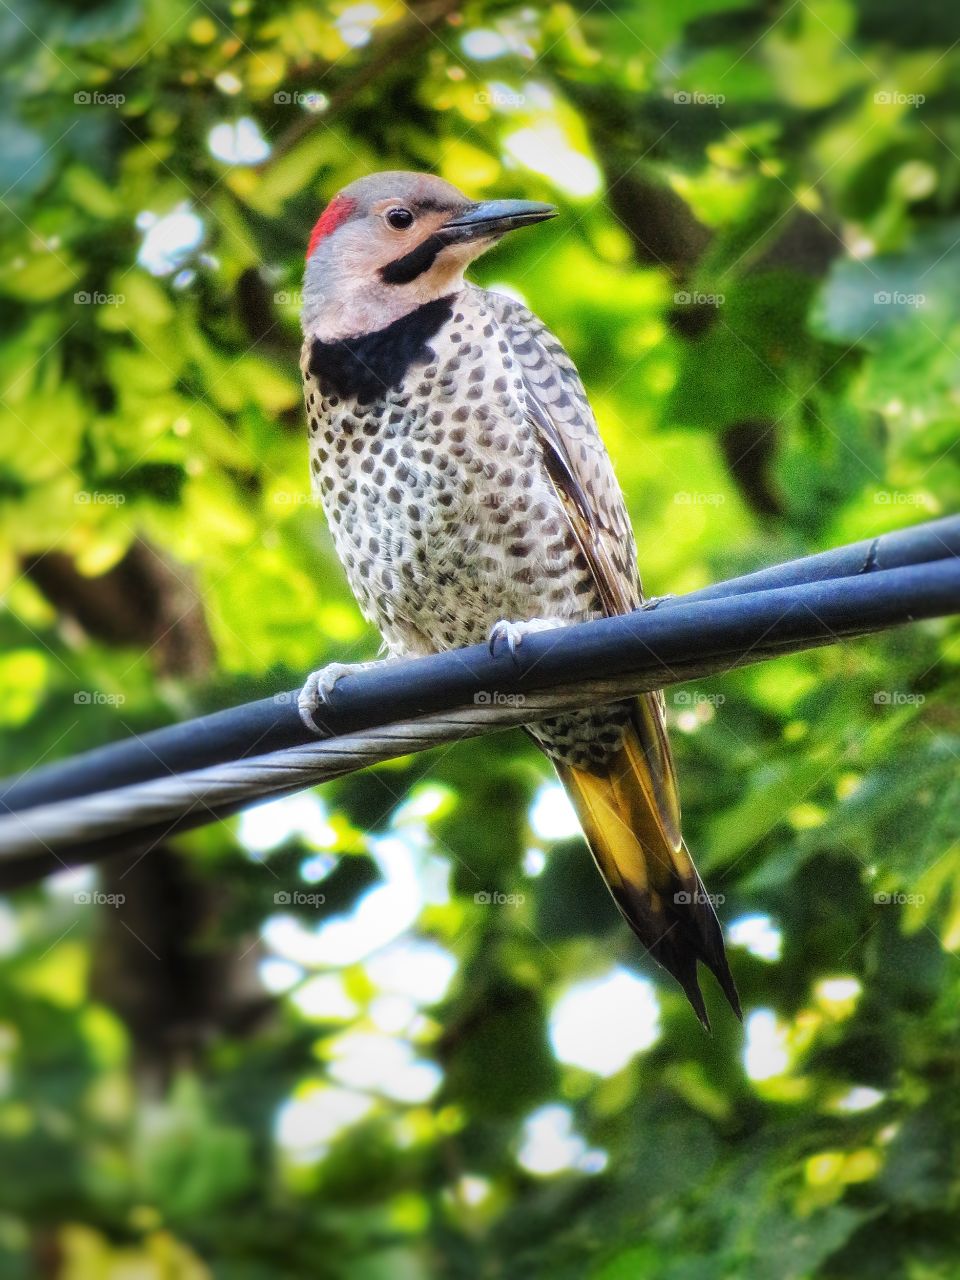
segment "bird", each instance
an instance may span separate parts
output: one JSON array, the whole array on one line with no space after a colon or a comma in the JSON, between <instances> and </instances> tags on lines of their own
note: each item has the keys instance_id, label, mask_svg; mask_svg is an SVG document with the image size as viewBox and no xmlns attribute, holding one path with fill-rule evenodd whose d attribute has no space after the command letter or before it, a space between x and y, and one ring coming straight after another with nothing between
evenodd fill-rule
<instances>
[{"instance_id":1,"label":"bird","mask_svg":"<svg viewBox=\"0 0 960 1280\"><path fill-rule=\"evenodd\" d=\"M309 236L302 294L302 370L313 491L324 511L338 556L363 615L378 628L390 657L424 655L485 642L516 648L533 631L629 612L644 605L633 531L624 498L576 367L559 340L523 302L464 280L465 268L506 234L554 218L555 205L519 199L472 200L447 181L428 173L388 171L362 176L332 196ZM710 1027L697 965L710 969L738 1018L740 1006L717 915L682 837L676 773L667 735L663 693L651 692L597 708L568 712L524 727L551 760L580 820L589 849L619 911L650 956L677 980L701 1022ZM343 675L360 667L335 663L310 674L299 697L299 712L308 727Z\"/></svg>"}]
</instances>

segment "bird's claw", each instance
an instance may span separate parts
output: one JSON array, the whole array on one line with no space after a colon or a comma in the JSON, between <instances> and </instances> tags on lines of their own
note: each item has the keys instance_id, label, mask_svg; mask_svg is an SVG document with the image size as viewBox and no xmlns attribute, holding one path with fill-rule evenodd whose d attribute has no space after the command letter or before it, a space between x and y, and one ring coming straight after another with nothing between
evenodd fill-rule
<instances>
[{"instance_id":1,"label":"bird's claw","mask_svg":"<svg viewBox=\"0 0 960 1280\"><path fill-rule=\"evenodd\" d=\"M512 621L501 618L490 630L488 643L491 656L495 656L497 641L505 642L512 657L516 660L517 651L526 635L553 629L562 625L561 621L553 619L533 619L525 621Z\"/></svg>"},{"instance_id":2,"label":"bird's claw","mask_svg":"<svg viewBox=\"0 0 960 1280\"><path fill-rule=\"evenodd\" d=\"M671 593L649 598L643 601L640 606L640 610L655 610L662 602L676 598L675 594Z\"/></svg>"},{"instance_id":3,"label":"bird's claw","mask_svg":"<svg viewBox=\"0 0 960 1280\"><path fill-rule=\"evenodd\" d=\"M309 675L298 696L298 709L300 717L306 727L316 733L321 732L313 717L321 705L328 704L335 686L342 677L355 671L364 664L348 664L333 662Z\"/></svg>"}]
</instances>

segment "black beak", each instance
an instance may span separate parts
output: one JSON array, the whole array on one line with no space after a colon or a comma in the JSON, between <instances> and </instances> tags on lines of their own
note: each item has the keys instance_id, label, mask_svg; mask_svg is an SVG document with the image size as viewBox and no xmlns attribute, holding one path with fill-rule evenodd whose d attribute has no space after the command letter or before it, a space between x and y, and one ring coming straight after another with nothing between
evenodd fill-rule
<instances>
[{"instance_id":1,"label":"black beak","mask_svg":"<svg viewBox=\"0 0 960 1280\"><path fill-rule=\"evenodd\" d=\"M446 244L463 243L488 237L499 236L508 231L549 219L557 215L558 211L554 205L522 200L494 200L475 204L443 225L435 234Z\"/></svg>"}]
</instances>

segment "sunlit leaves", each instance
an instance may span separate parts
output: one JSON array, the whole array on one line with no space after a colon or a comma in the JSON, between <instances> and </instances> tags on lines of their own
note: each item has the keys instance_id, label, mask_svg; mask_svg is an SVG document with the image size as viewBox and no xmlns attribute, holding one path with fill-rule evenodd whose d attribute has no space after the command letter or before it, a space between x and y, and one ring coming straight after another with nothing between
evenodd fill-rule
<instances>
[{"instance_id":1,"label":"sunlit leaves","mask_svg":"<svg viewBox=\"0 0 960 1280\"><path fill-rule=\"evenodd\" d=\"M646 588L658 595L957 509L958 260L955 18L942 4L831 0L767 7L714 0L567 6L252 3L55 5L36 0L25 25L0 5L10 95L0 189L12 211L0 261L0 642L4 770L20 768L211 707L289 691L316 665L374 657L378 639L356 611L310 491L297 371L302 250L319 209L342 185L373 168L430 168L471 193L555 200L562 217L490 254L474 278L519 292L556 331L581 368L634 518ZM221 945L234 956L217 994L241 987L247 1000L206 1024L202 1051L171 1081L134 1060L130 1032L88 987L91 968L112 956L87 878L21 894L0 917L0 1154L5 1170L0 1256L19 1276L57 1249L72 1275L117 1271L237 1280L549 1275L564 1280L768 1280L769 1276L946 1280L956 1270L956 1054L959 934L957 628L946 621L770 663L667 695L690 845L718 901L749 1023L743 1033L705 978L712 1040L621 923L580 838L544 807L552 770L518 731L344 777L296 812L279 806L177 837L178 853L209 878L215 908L185 943L191 956ZM92 590L144 535L198 591L217 657L207 680L159 677L151 648L111 647L24 575L28 558L64 553ZM238 164L236 122L246 120L266 159ZM146 972L169 979L165 963L127 935ZM126 701L73 701L78 689Z\"/></svg>"}]
</instances>

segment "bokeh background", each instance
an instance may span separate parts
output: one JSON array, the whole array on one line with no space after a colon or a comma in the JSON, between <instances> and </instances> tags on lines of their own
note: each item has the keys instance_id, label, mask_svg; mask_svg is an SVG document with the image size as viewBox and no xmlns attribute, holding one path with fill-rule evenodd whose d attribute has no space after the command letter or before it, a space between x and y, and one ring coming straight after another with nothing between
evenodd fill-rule
<instances>
[{"instance_id":1,"label":"bokeh background","mask_svg":"<svg viewBox=\"0 0 960 1280\"><path fill-rule=\"evenodd\" d=\"M671 0L544 4L158 0L15 0L0 4L3 121L0 125L0 718L4 774L245 699L295 687L312 666L374 656L378 641L356 612L309 489L298 371L298 292L307 234L327 198L355 176L388 166L433 170L477 196L555 200L563 217L511 239L477 265L476 279L520 295L555 328L582 370L634 517L646 590L659 595L957 510L960 493L960 9L928 0ZM61 874L0 899L0 1276L77 1280L421 1280L425 1278L952 1280L960 1271L960 735L957 625L938 621L668 691L689 842L720 905L747 1017L741 1029L707 980L712 1039L618 921L547 765L518 731L408 759L159 844L148 856Z\"/></svg>"}]
</instances>

